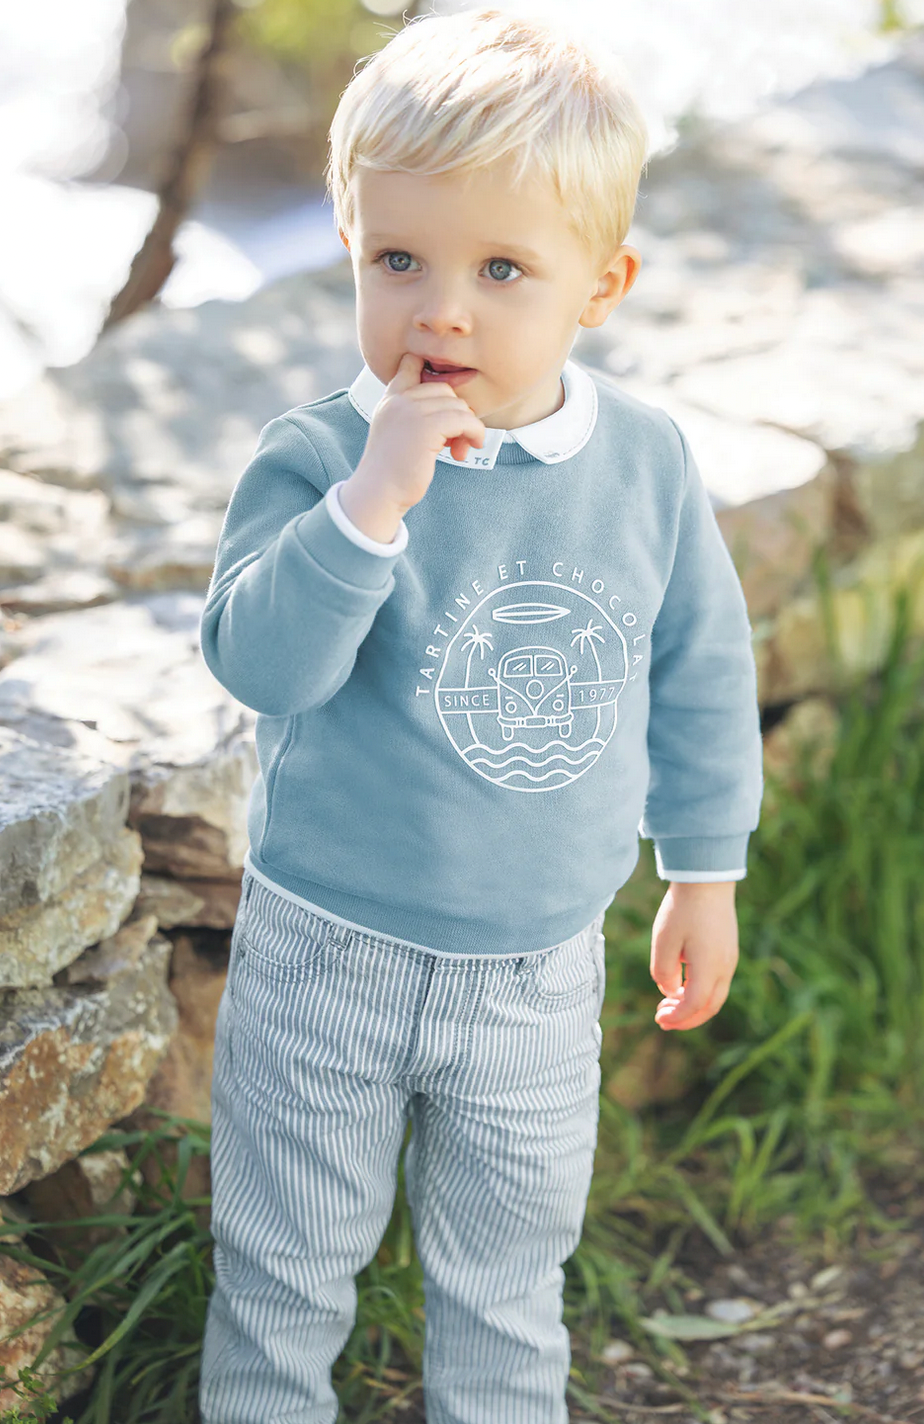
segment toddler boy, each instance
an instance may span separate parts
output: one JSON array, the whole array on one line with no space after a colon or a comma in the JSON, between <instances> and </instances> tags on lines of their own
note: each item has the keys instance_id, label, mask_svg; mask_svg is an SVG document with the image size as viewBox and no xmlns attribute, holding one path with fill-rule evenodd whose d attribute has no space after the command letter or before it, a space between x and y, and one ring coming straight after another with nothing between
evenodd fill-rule
<instances>
[{"instance_id":1,"label":"toddler boy","mask_svg":"<svg viewBox=\"0 0 924 1424\"><path fill-rule=\"evenodd\" d=\"M229 502L201 626L202 655L219 682L259 714L247 860L215 1042L212 1143L215 1288L209 1304L200 1393L203 1424L333 1424L338 1410L330 1373L356 1322L355 1275L373 1259L393 1210L399 1152L411 1120L404 1175L425 1288L424 1386L428 1424L564 1424L571 1345L562 1318L563 1265L580 1241L597 1137L606 909L637 863L639 833L654 840L658 872L669 884L652 932L651 974L664 996L655 1016L661 1028L693 1028L724 1003L739 955L734 897L761 802L761 747L750 629L742 590L683 435L665 412L636 401L569 358L579 328L600 327L636 280L641 256L625 242L645 154L646 128L632 99L607 66L559 29L488 9L410 21L350 82L333 120L328 178L338 226L353 263L363 369L351 385L271 419Z\"/></svg>"}]
</instances>

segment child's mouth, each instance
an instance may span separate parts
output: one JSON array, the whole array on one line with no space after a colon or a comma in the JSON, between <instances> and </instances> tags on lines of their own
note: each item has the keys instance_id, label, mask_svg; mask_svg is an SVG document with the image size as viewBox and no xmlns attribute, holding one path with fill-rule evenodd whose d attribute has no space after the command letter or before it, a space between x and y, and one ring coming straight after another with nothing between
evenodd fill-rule
<instances>
[{"instance_id":1,"label":"child's mouth","mask_svg":"<svg viewBox=\"0 0 924 1424\"><path fill-rule=\"evenodd\" d=\"M436 381L442 381L454 386L470 378L476 373L474 368L454 367L438 370L431 366L429 361L425 360L421 373L421 382Z\"/></svg>"}]
</instances>

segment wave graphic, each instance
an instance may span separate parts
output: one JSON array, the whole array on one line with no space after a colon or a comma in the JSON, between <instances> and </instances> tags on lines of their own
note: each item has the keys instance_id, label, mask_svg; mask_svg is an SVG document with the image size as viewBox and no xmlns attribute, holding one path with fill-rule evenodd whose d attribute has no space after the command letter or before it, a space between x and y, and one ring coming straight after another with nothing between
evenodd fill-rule
<instances>
[{"instance_id":1,"label":"wave graphic","mask_svg":"<svg viewBox=\"0 0 924 1424\"><path fill-rule=\"evenodd\" d=\"M518 761L529 767L537 769L559 761L576 768L589 761L595 760L601 753L597 750L590 750L580 756L566 756L559 752L543 759L532 759L519 754L506 758L501 757L496 759L488 756L473 756L467 759L470 765L483 765L498 770L506 766L511 766Z\"/></svg>"},{"instance_id":2,"label":"wave graphic","mask_svg":"<svg viewBox=\"0 0 924 1424\"><path fill-rule=\"evenodd\" d=\"M559 737L539 747L532 747L520 742L507 743L495 750L484 744L476 742L461 750L461 755L471 762L477 752L485 753L488 758L502 758L491 764L506 765L505 758L511 759L518 752L522 752L526 758L536 764L536 758L549 751L558 751L572 753L582 751L588 747L595 747L601 752L606 745L606 741L595 736L586 739L584 743L576 744L562 741Z\"/></svg>"},{"instance_id":3,"label":"wave graphic","mask_svg":"<svg viewBox=\"0 0 924 1424\"><path fill-rule=\"evenodd\" d=\"M575 780L575 773L561 769L553 769L540 776L535 776L519 769L515 769L506 775L495 778L497 784L501 785L512 782L514 778L520 778L529 783L537 783L549 782L556 777L563 786L569 784Z\"/></svg>"}]
</instances>

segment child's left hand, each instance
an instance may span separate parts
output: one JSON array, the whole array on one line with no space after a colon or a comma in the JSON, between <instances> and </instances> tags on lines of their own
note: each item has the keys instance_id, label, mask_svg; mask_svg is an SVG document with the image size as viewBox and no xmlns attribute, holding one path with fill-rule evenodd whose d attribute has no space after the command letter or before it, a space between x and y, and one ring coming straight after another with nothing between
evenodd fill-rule
<instances>
[{"instance_id":1,"label":"child's left hand","mask_svg":"<svg viewBox=\"0 0 924 1424\"><path fill-rule=\"evenodd\" d=\"M726 1000L739 957L738 930L735 906L735 881L724 882L670 883L653 924L650 969L651 977L665 996L655 1013L655 1021L661 1029L690 1029L700 1025L715 1015ZM687 967L683 983L681 966L684 962Z\"/></svg>"}]
</instances>

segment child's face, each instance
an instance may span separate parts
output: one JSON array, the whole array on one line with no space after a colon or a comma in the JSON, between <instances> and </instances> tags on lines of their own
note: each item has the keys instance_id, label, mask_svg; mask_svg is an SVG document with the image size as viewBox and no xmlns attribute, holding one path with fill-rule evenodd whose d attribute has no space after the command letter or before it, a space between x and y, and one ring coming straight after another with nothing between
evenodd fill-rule
<instances>
[{"instance_id":1,"label":"child's face","mask_svg":"<svg viewBox=\"0 0 924 1424\"><path fill-rule=\"evenodd\" d=\"M384 385L390 382L405 351L472 369L475 373L454 387L488 427L512 429L547 417L564 403L560 375L579 327L599 327L634 282L641 260L635 249L623 246L607 262L596 262L572 231L553 189L543 180L531 179L516 191L503 168L430 176L357 168L354 172L354 221L350 233L340 235L351 254L356 288L359 345L366 364Z\"/></svg>"}]
</instances>

